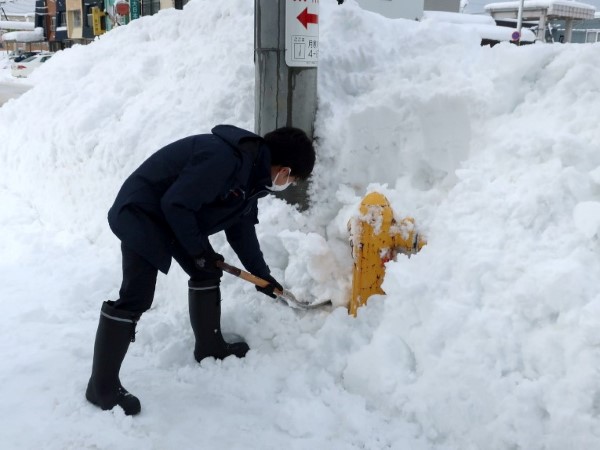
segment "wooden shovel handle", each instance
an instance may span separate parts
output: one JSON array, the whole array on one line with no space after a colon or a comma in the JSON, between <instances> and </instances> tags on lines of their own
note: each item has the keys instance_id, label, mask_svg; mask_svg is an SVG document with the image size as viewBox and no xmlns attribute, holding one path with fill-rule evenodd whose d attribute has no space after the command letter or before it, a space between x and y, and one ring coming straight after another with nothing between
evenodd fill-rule
<instances>
[{"instance_id":1,"label":"wooden shovel handle","mask_svg":"<svg viewBox=\"0 0 600 450\"><path fill-rule=\"evenodd\" d=\"M216 266L226 272L238 277L255 285L263 288L271 284L267 281L250 273L228 264L223 261L217 261ZM277 294L277 288L275 293Z\"/></svg>"},{"instance_id":2,"label":"wooden shovel handle","mask_svg":"<svg viewBox=\"0 0 600 450\"><path fill-rule=\"evenodd\" d=\"M269 282L248 272L242 270L234 266L229 265L223 261L217 261L215 266L226 272L251 283L259 287L265 287L269 285ZM305 310L322 307L322 306L331 304L330 300L318 302L315 304L309 304L297 300L292 293L286 290L280 290L275 287L274 294L288 303L287 304L294 308Z\"/></svg>"}]
</instances>

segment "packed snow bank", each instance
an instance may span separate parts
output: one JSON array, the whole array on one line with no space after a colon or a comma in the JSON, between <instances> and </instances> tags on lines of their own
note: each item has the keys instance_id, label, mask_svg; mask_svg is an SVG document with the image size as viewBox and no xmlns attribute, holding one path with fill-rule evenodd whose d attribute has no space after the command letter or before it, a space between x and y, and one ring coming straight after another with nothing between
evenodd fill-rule
<instances>
[{"instance_id":1,"label":"packed snow bank","mask_svg":"<svg viewBox=\"0 0 600 450\"><path fill-rule=\"evenodd\" d=\"M387 195L398 216L413 215L430 242L419 255L388 264L384 296L374 297L354 320L342 309L300 314L259 295L248 284L229 278L224 279L224 326L246 336L252 349L246 359L196 364L192 356L193 339L187 318L186 278L179 268L160 278L154 308L144 315L122 371L123 384L142 399L143 414L131 420L117 411L102 413L85 402L83 394L90 370L93 338L101 300L116 297L120 280L118 243L107 227L105 214L124 178L148 155L171 140L227 122L251 128L253 119L252 6L245 1L192 1L183 11L168 10L112 31L92 45L60 52L33 75L34 89L0 108L0 236L2 285L0 289L1 364L0 371L4 443L11 448L287 448L535 449L596 448L600 442L597 426L600 398L597 381L600 298L598 249L599 139L600 78L591 76L600 61L596 46L581 45L480 48L477 33L426 23L387 19L361 10L354 2L321 4L321 57L319 73L318 162L312 185L313 209L306 215L273 198L262 201L259 232L265 255L275 275L299 297L331 296L338 305L346 299L351 270L347 225L364 193L376 189ZM213 241L227 259L236 260L219 235ZM31 431L32 415L40 426Z\"/></svg>"},{"instance_id":2,"label":"packed snow bank","mask_svg":"<svg viewBox=\"0 0 600 450\"><path fill-rule=\"evenodd\" d=\"M338 44L333 52L327 52L322 65L342 68L321 84L322 105L318 130L324 152L317 179L324 181L318 192L326 191L329 176L345 184L337 197L351 203L350 185L358 195L370 180L388 184L383 189L400 215L413 214L428 233L429 245L418 256L387 265L385 313L370 343L359 352L360 358L368 356L368 367L390 367L394 377L382 371L347 373L359 364L350 365L343 378L352 382L348 387L372 400L372 404L416 420L440 443L460 434L476 448L561 448L574 441L583 449L599 443L595 423L598 393L596 384L599 287L594 275L598 269L597 210L587 202L598 200L599 131L595 123L600 82L589 75L599 61L595 46L537 46L519 49L506 44L490 50L430 34L412 34L374 53L367 42L344 54L342 44L354 34L365 36L373 27L384 42L394 42L383 24L354 21L355 28L330 27ZM341 235L348 208L339 213L337 230ZM334 16L344 21L343 12Z\"/></svg>"}]
</instances>

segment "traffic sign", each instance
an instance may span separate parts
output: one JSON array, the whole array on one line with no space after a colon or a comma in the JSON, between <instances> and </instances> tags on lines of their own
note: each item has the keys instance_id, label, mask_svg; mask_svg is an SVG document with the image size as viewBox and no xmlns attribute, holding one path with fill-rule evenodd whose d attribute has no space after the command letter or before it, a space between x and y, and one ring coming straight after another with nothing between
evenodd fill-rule
<instances>
[{"instance_id":1,"label":"traffic sign","mask_svg":"<svg viewBox=\"0 0 600 450\"><path fill-rule=\"evenodd\" d=\"M286 64L290 67L316 67L318 62L319 40L318 42L319 0L286 0L286 16L285 33L286 37L285 52L285 56Z\"/></svg>"}]
</instances>

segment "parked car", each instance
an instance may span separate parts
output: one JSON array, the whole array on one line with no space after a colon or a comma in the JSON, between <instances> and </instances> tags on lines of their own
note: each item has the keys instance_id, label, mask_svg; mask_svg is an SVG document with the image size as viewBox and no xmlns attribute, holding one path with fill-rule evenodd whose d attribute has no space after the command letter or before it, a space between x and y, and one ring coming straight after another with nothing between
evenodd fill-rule
<instances>
[{"instance_id":1,"label":"parked car","mask_svg":"<svg viewBox=\"0 0 600 450\"><path fill-rule=\"evenodd\" d=\"M25 52L23 53L17 54L13 56L12 56L8 58L13 60L12 61L16 63L17 62L23 61L25 59L29 58L29 57L37 55L39 52Z\"/></svg>"},{"instance_id":2,"label":"parked car","mask_svg":"<svg viewBox=\"0 0 600 450\"><path fill-rule=\"evenodd\" d=\"M35 69L52 57L53 53L39 53L25 59L15 63L11 64L11 74L15 77L21 77L25 78L31 74Z\"/></svg>"}]
</instances>

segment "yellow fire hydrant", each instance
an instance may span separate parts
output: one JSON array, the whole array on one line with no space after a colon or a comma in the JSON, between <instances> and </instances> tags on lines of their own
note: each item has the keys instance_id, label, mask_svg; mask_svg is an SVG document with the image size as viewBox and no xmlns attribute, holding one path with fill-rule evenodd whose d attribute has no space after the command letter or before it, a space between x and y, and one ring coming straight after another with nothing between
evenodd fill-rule
<instances>
[{"instance_id":1,"label":"yellow fire hydrant","mask_svg":"<svg viewBox=\"0 0 600 450\"><path fill-rule=\"evenodd\" d=\"M416 254L427 242L416 232L414 218L407 217L398 222L394 218L393 212L389 203L385 196L376 192L372 192L363 199L360 206L360 216L351 219L348 225L351 238L352 253L354 262L352 288L352 295L349 305L349 314L356 316L358 308L366 303L370 296L376 294L386 294L381 288L385 273L385 263L393 259L399 253L409 255Z\"/></svg>"}]
</instances>

